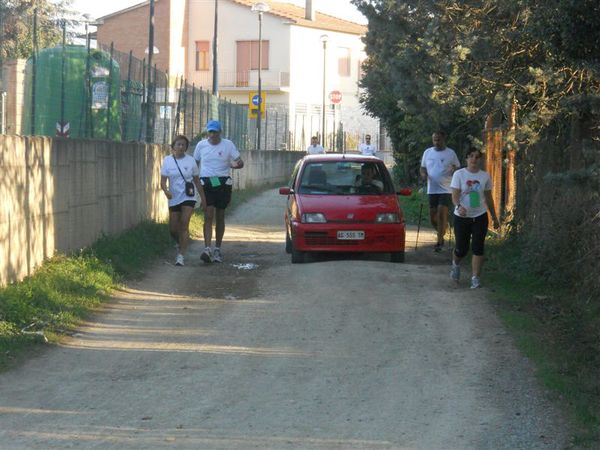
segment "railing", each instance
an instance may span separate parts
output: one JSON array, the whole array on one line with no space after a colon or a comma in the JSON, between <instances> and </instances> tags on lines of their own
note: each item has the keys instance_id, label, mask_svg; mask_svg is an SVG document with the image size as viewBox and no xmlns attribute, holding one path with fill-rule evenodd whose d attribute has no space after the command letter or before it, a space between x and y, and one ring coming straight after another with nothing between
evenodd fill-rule
<instances>
[{"instance_id":1,"label":"railing","mask_svg":"<svg viewBox=\"0 0 600 450\"><path fill-rule=\"evenodd\" d=\"M258 85L258 70L250 70L248 71L227 71L218 73L218 84L220 89L233 88L256 88ZM289 72L270 70L261 70L262 87L266 89L277 89L290 87L290 77ZM194 78L199 86L206 88L212 87L212 73L209 71L202 72L196 72Z\"/></svg>"}]
</instances>

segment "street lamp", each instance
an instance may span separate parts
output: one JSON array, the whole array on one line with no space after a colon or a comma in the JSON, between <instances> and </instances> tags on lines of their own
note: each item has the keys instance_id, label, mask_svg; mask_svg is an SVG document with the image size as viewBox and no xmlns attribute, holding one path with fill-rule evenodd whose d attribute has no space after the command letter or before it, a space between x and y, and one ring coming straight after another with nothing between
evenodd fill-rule
<instances>
[{"instance_id":1,"label":"street lamp","mask_svg":"<svg viewBox=\"0 0 600 450\"><path fill-rule=\"evenodd\" d=\"M325 123L326 119L325 114L326 84L326 54L328 38L328 35L325 34L320 36L320 40L323 45L323 71L322 102L322 131L321 129L322 136L321 141L322 141L321 145L325 148Z\"/></svg>"},{"instance_id":2,"label":"street lamp","mask_svg":"<svg viewBox=\"0 0 600 450\"><path fill-rule=\"evenodd\" d=\"M257 124L257 133L256 150L259 150L261 139L261 127L262 91L262 82L261 78L262 60L262 16L264 12L268 12L270 10L270 6L264 2L257 2L252 5L251 10L258 13L259 23L258 59L258 101Z\"/></svg>"}]
</instances>

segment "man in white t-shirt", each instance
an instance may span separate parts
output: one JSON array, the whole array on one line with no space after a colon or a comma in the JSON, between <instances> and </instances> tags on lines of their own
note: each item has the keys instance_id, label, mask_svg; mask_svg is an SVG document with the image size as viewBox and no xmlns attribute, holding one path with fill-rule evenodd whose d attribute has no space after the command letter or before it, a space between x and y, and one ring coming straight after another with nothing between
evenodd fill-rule
<instances>
[{"instance_id":1,"label":"man in white t-shirt","mask_svg":"<svg viewBox=\"0 0 600 450\"><path fill-rule=\"evenodd\" d=\"M376 156L377 150L375 146L376 145L371 144L371 137L369 134L365 135L365 142L361 144L360 143L359 149L360 153L367 156Z\"/></svg>"},{"instance_id":2,"label":"man in white t-shirt","mask_svg":"<svg viewBox=\"0 0 600 450\"><path fill-rule=\"evenodd\" d=\"M325 151L324 147L319 144L319 141L317 136L313 136L312 138L311 136L311 144L307 149L307 154L323 154L326 152Z\"/></svg>"},{"instance_id":3,"label":"man in white t-shirt","mask_svg":"<svg viewBox=\"0 0 600 450\"><path fill-rule=\"evenodd\" d=\"M442 249L444 244L444 236L446 232L448 221L448 210L451 203L451 195L450 184L453 173L459 168L460 163L456 154L453 149L446 147L445 138L445 133L438 131L432 134L433 146L425 150L422 158L420 172L423 178L427 179L427 191L429 200L430 212L430 219L433 226L437 232L437 242L433 250L439 253Z\"/></svg>"},{"instance_id":4,"label":"man in white t-shirt","mask_svg":"<svg viewBox=\"0 0 600 450\"><path fill-rule=\"evenodd\" d=\"M200 166L200 179L203 186L206 198L206 206L203 231L205 244L205 248L200 257L205 263L216 262L222 262L221 247L225 229L225 210L231 199L233 181L230 175L230 169L241 169L244 165L239 152L232 141L221 137L222 128L220 122L215 120L209 120L206 127L208 138L199 142L194 151L194 158ZM215 221L215 247L211 249L212 237L212 229L213 221Z\"/></svg>"}]
</instances>

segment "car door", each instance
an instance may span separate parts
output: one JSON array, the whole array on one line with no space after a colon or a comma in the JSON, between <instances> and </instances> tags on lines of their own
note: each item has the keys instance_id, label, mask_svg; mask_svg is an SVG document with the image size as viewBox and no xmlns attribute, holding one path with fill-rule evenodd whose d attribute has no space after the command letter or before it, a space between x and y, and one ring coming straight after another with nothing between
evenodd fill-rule
<instances>
[{"instance_id":1,"label":"car door","mask_svg":"<svg viewBox=\"0 0 600 450\"><path fill-rule=\"evenodd\" d=\"M287 202L285 214L285 219L287 231L290 237L291 235L291 223L293 215L293 212L297 210L297 186L298 174L300 173L300 169L303 163L303 160L299 160L296 164L292 172L288 185L290 189L290 193L287 198Z\"/></svg>"}]
</instances>

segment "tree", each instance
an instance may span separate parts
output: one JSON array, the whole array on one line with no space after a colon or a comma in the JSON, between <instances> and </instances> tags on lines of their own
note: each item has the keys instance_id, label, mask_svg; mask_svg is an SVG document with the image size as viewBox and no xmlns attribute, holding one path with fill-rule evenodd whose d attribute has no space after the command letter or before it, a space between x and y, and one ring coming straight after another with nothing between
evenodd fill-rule
<instances>
[{"instance_id":1,"label":"tree","mask_svg":"<svg viewBox=\"0 0 600 450\"><path fill-rule=\"evenodd\" d=\"M33 30L34 12L37 8L37 36L38 48L52 47L62 40L61 22L69 15L68 7L71 0L63 0L52 2L48 0L0 0L0 60L12 58L27 58L32 54L34 42Z\"/></svg>"},{"instance_id":2,"label":"tree","mask_svg":"<svg viewBox=\"0 0 600 450\"><path fill-rule=\"evenodd\" d=\"M449 133L449 142L476 141L487 115L496 111L505 112L514 99L521 107L519 140L524 144L531 144L547 133L566 129L555 125L570 114L597 114L599 93L600 15L591 13L597 8L597 0L465 0L461 1L403 0L352 0L358 8L369 20L369 30L364 40L368 57L361 86L366 89L361 101L370 113L380 118L389 130L396 149L400 149L403 140L419 142L421 150L427 143L433 127L441 127Z\"/></svg>"}]
</instances>

